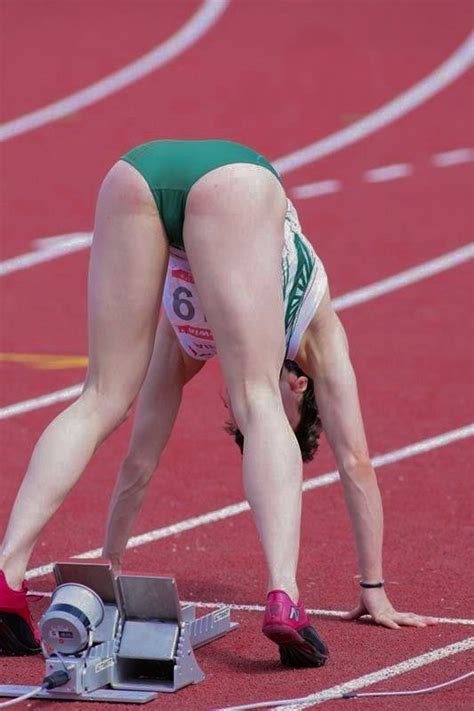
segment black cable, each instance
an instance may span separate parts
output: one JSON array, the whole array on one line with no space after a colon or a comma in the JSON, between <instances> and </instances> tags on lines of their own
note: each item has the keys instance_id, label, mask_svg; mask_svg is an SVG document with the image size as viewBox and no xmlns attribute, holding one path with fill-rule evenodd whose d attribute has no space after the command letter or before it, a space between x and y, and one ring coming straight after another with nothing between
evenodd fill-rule
<instances>
[{"instance_id":1,"label":"black cable","mask_svg":"<svg viewBox=\"0 0 474 711\"><path fill-rule=\"evenodd\" d=\"M49 690L62 686L67 683L70 679L70 674L65 670L57 670L45 677L43 681L42 688Z\"/></svg>"},{"instance_id":2,"label":"black cable","mask_svg":"<svg viewBox=\"0 0 474 711\"><path fill-rule=\"evenodd\" d=\"M40 690L49 690L65 685L70 679L70 675L65 669L55 671L45 677L41 686L38 686L31 690L27 693L12 699L6 702L0 703L0 708L10 707L35 696Z\"/></svg>"}]
</instances>

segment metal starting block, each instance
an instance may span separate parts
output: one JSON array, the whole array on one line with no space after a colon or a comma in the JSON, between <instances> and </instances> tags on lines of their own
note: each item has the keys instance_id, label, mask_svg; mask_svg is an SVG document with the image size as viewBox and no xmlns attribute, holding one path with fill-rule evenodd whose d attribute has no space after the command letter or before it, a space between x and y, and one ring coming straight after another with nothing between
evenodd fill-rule
<instances>
[{"instance_id":1,"label":"metal starting block","mask_svg":"<svg viewBox=\"0 0 474 711\"><path fill-rule=\"evenodd\" d=\"M203 680L204 675L195 658L193 650L218 638L239 626L230 620L230 608L222 608L197 618L194 605L180 605L175 578L131 575L121 575L114 579L109 564L59 563L53 568L57 584L50 606L41 619L42 647L46 663L45 676L65 668L70 677L68 683L51 690L39 690L34 697L61 700L101 701L124 703L145 703L155 698L158 692L172 692ZM2 685L0 689L0 696L19 696L33 690L34 686Z\"/></svg>"}]
</instances>

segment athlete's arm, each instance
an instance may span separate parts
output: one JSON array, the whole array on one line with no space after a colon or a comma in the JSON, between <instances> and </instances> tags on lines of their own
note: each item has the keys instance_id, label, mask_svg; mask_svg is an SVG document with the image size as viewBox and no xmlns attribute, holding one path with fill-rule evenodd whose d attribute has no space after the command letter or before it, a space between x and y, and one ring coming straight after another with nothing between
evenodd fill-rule
<instances>
[{"instance_id":1,"label":"athlete's arm","mask_svg":"<svg viewBox=\"0 0 474 711\"><path fill-rule=\"evenodd\" d=\"M331 305L329 294L327 291L304 337L297 359L300 366L314 381L316 398L324 430L336 459L355 538L361 577L366 583L383 581L382 557L383 515L381 498L374 470L370 460L359 401L356 379L349 355L347 340L342 324ZM427 618L409 613L397 613L391 605L383 588L377 589L363 589L358 607L346 616L350 620L369 612L377 623L394 628L403 625L424 626L433 622L432 618Z\"/></svg>"},{"instance_id":2,"label":"athlete's arm","mask_svg":"<svg viewBox=\"0 0 474 711\"><path fill-rule=\"evenodd\" d=\"M114 571L119 571L123 554L134 522L143 502L149 482L158 465L160 457L171 434L180 404L184 385L201 369L205 361L192 360L183 353L168 319L163 314L158 325L153 352L147 374L139 394L133 428L128 453L120 468L110 505L103 551L103 557L111 561Z\"/></svg>"}]
</instances>

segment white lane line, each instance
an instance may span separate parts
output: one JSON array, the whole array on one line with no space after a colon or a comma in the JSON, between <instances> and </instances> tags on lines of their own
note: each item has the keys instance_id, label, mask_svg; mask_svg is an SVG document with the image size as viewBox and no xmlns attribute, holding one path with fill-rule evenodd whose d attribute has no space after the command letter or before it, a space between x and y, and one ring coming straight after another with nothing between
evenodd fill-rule
<instances>
[{"instance_id":1,"label":"white lane line","mask_svg":"<svg viewBox=\"0 0 474 711\"><path fill-rule=\"evenodd\" d=\"M1 408L0 409L0 420L1 420L53 405L60 402L65 402L77 398L81 393L83 388L83 384L77 384L67 388L37 397Z\"/></svg>"},{"instance_id":2,"label":"white lane line","mask_svg":"<svg viewBox=\"0 0 474 711\"><path fill-rule=\"evenodd\" d=\"M0 276L5 276L14 272L28 268L44 262L50 261L59 257L90 247L92 240L92 232L81 232L79 233L72 233L39 239L34 242L35 251L16 256L0 263Z\"/></svg>"},{"instance_id":3,"label":"white lane line","mask_svg":"<svg viewBox=\"0 0 474 711\"><path fill-rule=\"evenodd\" d=\"M208 602L192 600L182 600L181 605L192 605L200 609L211 609L230 608L231 610L243 612L263 612L266 606L254 604L242 604L222 602ZM474 626L474 619L437 617L428 613L423 613L434 618L439 624L447 624L467 626ZM339 618L347 611L310 608L305 607L306 612L311 615L320 617L335 618ZM53 593L49 591L41 591L29 590L27 595L33 597L38 596L46 598L51 598Z\"/></svg>"},{"instance_id":4,"label":"white lane line","mask_svg":"<svg viewBox=\"0 0 474 711\"><path fill-rule=\"evenodd\" d=\"M385 182L391 180L408 177L414 173L414 165L405 163L403 164L396 164L374 168L364 172L363 177L366 182L372 183ZM307 199L341 191L344 186L340 180L332 179L325 180L302 185L289 190L295 199ZM430 159L431 164L435 167L448 167L474 161L474 149L468 148L462 148L442 153L434 154Z\"/></svg>"},{"instance_id":5,"label":"white lane line","mask_svg":"<svg viewBox=\"0 0 474 711\"><path fill-rule=\"evenodd\" d=\"M266 606L260 605L237 604L220 602L216 603L191 601L184 601L183 604L190 604L194 605L198 608L207 609L211 609L223 607L228 607L233 610L247 612L263 612ZM308 614L320 617L339 618L348 611L336 610L331 610L312 608L305 608ZM428 613L422 613L434 617L439 624L448 624L468 626L474 626L474 619L437 617Z\"/></svg>"},{"instance_id":6,"label":"white lane line","mask_svg":"<svg viewBox=\"0 0 474 711\"><path fill-rule=\"evenodd\" d=\"M361 140L378 130L397 120L431 98L457 79L470 67L474 60L474 33L471 33L452 55L435 70L419 82L371 114L347 127L305 147L280 158L272 163L282 175L313 162Z\"/></svg>"},{"instance_id":7,"label":"white lane line","mask_svg":"<svg viewBox=\"0 0 474 711\"><path fill-rule=\"evenodd\" d=\"M433 155L431 160L434 166L439 167L447 167L458 164L470 162L474 160L474 149L470 148L463 148L454 150L446 152L440 153Z\"/></svg>"},{"instance_id":8,"label":"white lane line","mask_svg":"<svg viewBox=\"0 0 474 711\"><path fill-rule=\"evenodd\" d=\"M470 243L458 249L389 277L335 298L332 301L334 308L339 311L373 299L395 290L402 288L455 267L474 258L474 243Z\"/></svg>"},{"instance_id":9,"label":"white lane line","mask_svg":"<svg viewBox=\"0 0 474 711\"><path fill-rule=\"evenodd\" d=\"M0 141L4 141L64 117L99 101L144 77L169 62L194 44L215 24L227 7L231 0L205 0L196 13L173 35L169 39L135 61L84 89L35 111L12 120L0 126Z\"/></svg>"},{"instance_id":10,"label":"white lane line","mask_svg":"<svg viewBox=\"0 0 474 711\"><path fill-rule=\"evenodd\" d=\"M413 170L411 164L394 164L380 167L368 170L364 173L364 178L367 182L376 183L389 181L406 177L412 174Z\"/></svg>"},{"instance_id":11,"label":"white lane line","mask_svg":"<svg viewBox=\"0 0 474 711\"><path fill-rule=\"evenodd\" d=\"M292 193L296 199L307 199L312 197L334 193L340 190L342 185L340 181L332 179L328 179L323 181L315 182L308 184L302 185L293 189Z\"/></svg>"},{"instance_id":12,"label":"white lane line","mask_svg":"<svg viewBox=\"0 0 474 711\"><path fill-rule=\"evenodd\" d=\"M432 73L408 90L360 121L323 139L274 161L274 165L282 175L339 150L362 139L414 109L453 82L467 70L472 63L474 55L474 32L468 37L452 55ZM48 107L0 126L0 140L5 140L62 116L106 96L138 78L137 72L142 72L141 76L155 69L173 56L172 50L176 52L182 42L184 50L195 39L190 39L194 32L204 33L226 8L230 0L207 0L196 15L175 35L162 45L127 67L90 87ZM31 255L21 255L26 259L24 268L47 260L44 252L28 264ZM14 260L8 260L0 265L6 269L5 273L16 271ZM67 102L87 101L87 104L73 105ZM338 181L320 181L333 183ZM98 99L94 93L98 91Z\"/></svg>"},{"instance_id":13,"label":"white lane line","mask_svg":"<svg viewBox=\"0 0 474 711\"><path fill-rule=\"evenodd\" d=\"M459 249L441 256L400 273L343 295L332 300L333 305L336 310L342 310L370 300L395 290L442 272L466 262L474 257L474 244L470 243ZM83 386L78 384L68 388L50 393L46 395L20 402L0 408L0 420L19 415L57 403L73 399L79 395ZM58 245L57 249L66 249L66 246Z\"/></svg>"},{"instance_id":14,"label":"white lane line","mask_svg":"<svg viewBox=\"0 0 474 711\"><path fill-rule=\"evenodd\" d=\"M341 699L342 695L406 673L457 654L474 649L474 636L463 640L405 660L397 664L380 669L376 671L298 699L277 700L259 703L221 708L215 711L244 711L244 709L267 708L276 707L284 711L294 711L320 704L329 700Z\"/></svg>"},{"instance_id":15,"label":"white lane line","mask_svg":"<svg viewBox=\"0 0 474 711\"><path fill-rule=\"evenodd\" d=\"M469 437L474 436L474 423L463 427L414 443L385 454L372 457L373 466L379 468L382 466L396 462L415 456ZM303 484L303 492L331 484L339 479L339 473L335 471L306 480Z\"/></svg>"},{"instance_id":16,"label":"white lane line","mask_svg":"<svg viewBox=\"0 0 474 711\"><path fill-rule=\"evenodd\" d=\"M247 501L242 501L237 503L194 517L130 538L127 545L127 549L132 549L159 540L185 532L204 525L224 520L249 510L249 505ZM379 467L389 464L442 447L469 437L474 436L474 423L415 443L382 455L375 456L372 460L374 466ZM338 471L329 473L306 480L303 485L304 492L332 484L339 479ZM28 580L39 577L51 572L54 564L47 564L27 571L26 576ZM101 557L102 548L96 548L72 557L79 559L87 559Z\"/></svg>"}]
</instances>

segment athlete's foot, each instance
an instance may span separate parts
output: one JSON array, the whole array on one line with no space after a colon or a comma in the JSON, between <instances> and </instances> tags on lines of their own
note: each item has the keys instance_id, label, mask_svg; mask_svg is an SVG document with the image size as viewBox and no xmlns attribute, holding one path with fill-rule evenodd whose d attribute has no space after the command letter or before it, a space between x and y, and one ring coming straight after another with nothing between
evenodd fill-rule
<instances>
[{"instance_id":1,"label":"athlete's foot","mask_svg":"<svg viewBox=\"0 0 474 711\"><path fill-rule=\"evenodd\" d=\"M27 560L22 556L16 552L15 554L11 555L0 554L0 569L3 573L8 586L15 591L19 591L22 589Z\"/></svg>"},{"instance_id":2,"label":"athlete's foot","mask_svg":"<svg viewBox=\"0 0 474 711\"><path fill-rule=\"evenodd\" d=\"M262 630L265 635L279 646L280 656L281 661L284 666L297 668L306 667L318 667L324 665L327 659L329 652L325 643L318 635L315 629L311 626L302 602L294 603L287 593L281 590L274 590L268 593Z\"/></svg>"},{"instance_id":3,"label":"athlete's foot","mask_svg":"<svg viewBox=\"0 0 474 711\"><path fill-rule=\"evenodd\" d=\"M15 655L28 655L35 654L41 651L39 640L39 634L32 620L28 607L26 596L27 590L26 586L23 582L20 590L14 590L8 585L4 573L0 570L0 654Z\"/></svg>"},{"instance_id":4,"label":"athlete's foot","mask_svg":"<svg viewBox=\"0 0 474 711\"><path fill-rule=\"evenodd\" d=\"M292 600L299 600L300 598L299 590L296 583L292 583L287 581L283 581L281 578L276 581L271 581L270 579L267 589L267 598L269 594L275 591L284 592Z\"/></svg>"}]
</instances>

